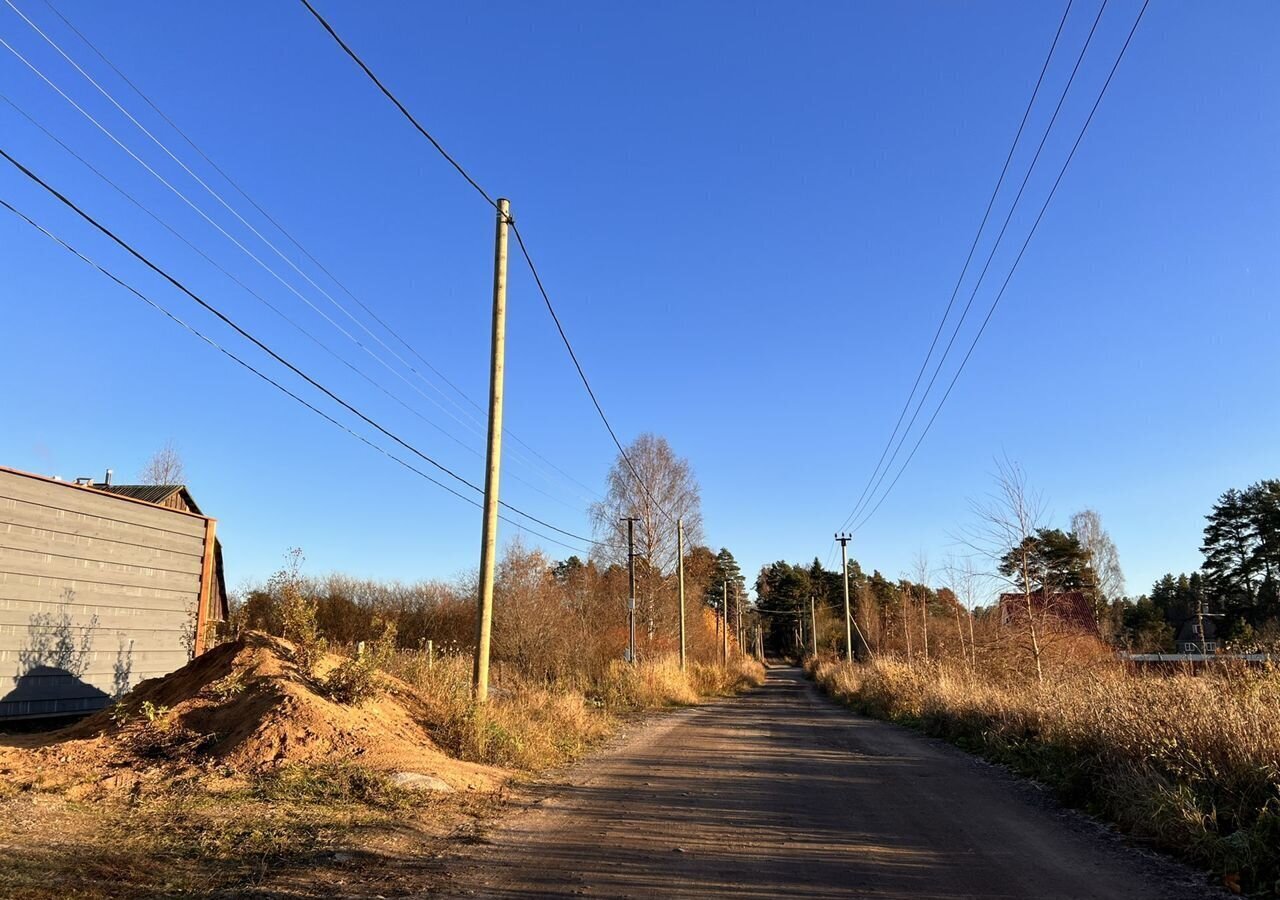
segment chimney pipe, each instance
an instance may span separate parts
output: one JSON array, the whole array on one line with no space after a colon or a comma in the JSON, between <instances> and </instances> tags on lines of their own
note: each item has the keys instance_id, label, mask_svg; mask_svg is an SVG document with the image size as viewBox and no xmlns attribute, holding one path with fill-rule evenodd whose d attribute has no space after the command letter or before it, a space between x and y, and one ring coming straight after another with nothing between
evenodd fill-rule
<instances>
[{"instance_id":1,"label":"chimney pipe","mask_svg":"<svg viewBox=\"0 0 1280 900\"><path fill-rule=\"evenodd\" d=\"M105 473L105 479L104 484L107 486L111 486L112 482L112 476L113 474L112 469L108 468Z\"/></svg>"}]
</instances>

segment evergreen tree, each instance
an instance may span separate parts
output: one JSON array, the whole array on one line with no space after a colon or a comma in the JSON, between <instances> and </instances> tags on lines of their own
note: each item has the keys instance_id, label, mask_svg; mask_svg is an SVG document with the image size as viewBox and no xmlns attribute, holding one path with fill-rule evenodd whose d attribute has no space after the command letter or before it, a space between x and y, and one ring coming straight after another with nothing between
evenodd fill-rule
<instances>
[{"instance_id":1,"label":"evergreen tree","mask_svg":"<svg viewBox=\"0 0 1280 900\"><path fill-rule=\"evenodd\" d=\"M1021 546L1009 550L1001 561L1000 574L1015 579L1019 590L1056 592L1078 590L1091 594L1097 591L1097 578L1089 562L1089 555L1074 535L1057 529L1040 528L1032 535L1026 538ZM1022 550L1030 548L1031 565L1025 576L1032 582L1028 585L1021 584L1024 574L1020 561Z\"/></svg>"},{"instance_id":2,"label":"evergreen tree","mask_svg":"<svg viewBox=\"0 0 1280 900\"><path fill-rule=\"evenodd\" d=\"M1255 510L1251 508L1250 492L1231 489L1221 495L1207 518L1202 551L1205 555L1203 571L1215 595L1226 609L1252 606L1256 598L1261 545L1256 526Z\"/></svg>"}]
</instances>

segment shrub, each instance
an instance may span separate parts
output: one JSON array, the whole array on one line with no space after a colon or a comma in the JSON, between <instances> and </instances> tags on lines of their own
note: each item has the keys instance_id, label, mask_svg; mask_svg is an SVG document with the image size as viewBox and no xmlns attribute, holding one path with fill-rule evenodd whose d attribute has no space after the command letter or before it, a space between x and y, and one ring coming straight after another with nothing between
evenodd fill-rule
<instances>
[{"instance_id":1,"label":"shrub","mask_svg":"<svg viewBox=\"0 0 1280 900\"><path fill-rule=\"evenodd\" d=\"M366 646L362 644L358 647L356 656L345 661L330 672L325 681L325 689L331 698L343 704L355 704L370 698L380 690L381 685L378 670L386 666L395 652L396 636L396 626L390 622L385 622L380 638Z\"/></svg>"}]
</instances>

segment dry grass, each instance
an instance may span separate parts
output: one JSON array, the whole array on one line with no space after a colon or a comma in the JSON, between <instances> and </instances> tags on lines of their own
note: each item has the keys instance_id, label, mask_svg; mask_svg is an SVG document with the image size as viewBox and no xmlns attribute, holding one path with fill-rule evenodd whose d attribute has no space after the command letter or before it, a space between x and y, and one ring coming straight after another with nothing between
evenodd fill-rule
<instances>
[{"instance_id":1,"label":"dry grass","mask_svg":"<svg viewBox=\"0 0 1280 900\"><path fill-rule=\"evenodd\" d=\"M488 704L477 705L470 693L471 657L455 655L438 656L430 667L424 653L404 652L391 659L387 671L417 688L430 706L429 730L440 745L461 759L530 771L562 764L582 754L614 731L622 714L693 704L707 697L726 695L764 682L764 668L753 660L739 660L727 668L695 662L682 672L675 657L663 657L634 667L615 661L600 678L545 683L509 671L495 677Z\"/></svg>"},{"instance_id":2,"label":"dry grass","mask_svg":"<svg viewBox=\"0 0 1280 900\"><path fill-rule=\"evenodd\" d=\"M8 898L125 898L187 895L250 896L386 896L430 889L434 876L423 860L449 831L485 812L493 800L480 794L424 795L398 789L382 775L348 765L289 767L251 779L221 782L205 778L168 786L165 790L88 802L74 801L64 793L24 789L3 801L0 836L5 865L0 865L0 896Z\"/></svg>"},{"instance_id":3,"label":"dry grass","mask_svg":"<svg viewBox=\"0 0 1280 900\"><path fill-rule=\"evenodd\" d=\"M999 761L1054 787L1064 800L1114 821L1130 833L1186 855L1222 874L1227 885L1255 892L1280 893L1280 676L1280 672L1225 668L1211 675L1135 675L1114 664L1096 663L1057 673L1042 686L1023 680L971 674L962 668L885 660L857 667L822 659L809 666L815 677L833 696L866 713L916 727Z\"/></svg>"},{"instance_id":4,"label":"dry grass","mask_svg":"<svg viewBox=\"0 0 1280 900\"><path fill-rule=\"evenodd\" d=\"M470 697L470 658L446 654L429 667L423 654L401 653L382 662L400 681L385 678L377 696L347 706L326 699L322 676L307 680L290 668L273 639L261 638L242 648L227 647L131 697L128 717L102 718L102 734L88 723L52 739L33 735L0 744L0 898L150 897L189 894L232 896L419 896L434 888L430 861L453 832L472 827L501 802L496 786L512 769L532 771L568 762L602 740L631 712L688 703L762 682L763 670L752 661L728 668L694 665L685 673L670 659L634 667L612 666L597 680L538 682L501 667L489 704L476 705ZM414 792L396 786L389 773L405 767L458 780L455 770L493 772L496 776L447 794ZM295 755L264 764L256 753L214 753L225 721L250 734L237 745L256 747L263 733ZM387 746L409 732L370 730L404 715L412 722L413 752L391 753ZM374 744L334 739L315 752L314 738L341 725L340 732L373 736ZM191 733L180 722L205 723ZM187 741L188 733L211 740Z\"/></svg>"}]
</instances>

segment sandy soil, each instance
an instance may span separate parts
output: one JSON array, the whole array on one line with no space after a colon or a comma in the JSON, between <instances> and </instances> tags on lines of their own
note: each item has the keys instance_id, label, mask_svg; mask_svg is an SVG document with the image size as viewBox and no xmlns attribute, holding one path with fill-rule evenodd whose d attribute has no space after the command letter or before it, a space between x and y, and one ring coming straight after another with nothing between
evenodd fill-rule
<instances>
[{"instance_id":1,"label":"sandy soil","mask_svg":"<svg viewBox=\"0 0 1280 900\"><path fill-rule=\"evenodd\" d=\"M495 898L553 896L718 898L833 897L918 898L1181 898L1226 896L1209 886L1205 876L1131 846L1090 819L1057 807L1040 789L948 746L890 724L855 715L831 703L795 669L773 669L764 688L747 695L668 716L534 791L522 809L497 822L480 841L454 850L441 860L440 895Z\"/></svg>"}]
</instances>

